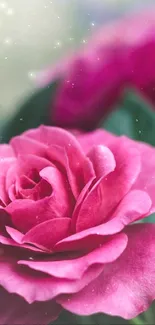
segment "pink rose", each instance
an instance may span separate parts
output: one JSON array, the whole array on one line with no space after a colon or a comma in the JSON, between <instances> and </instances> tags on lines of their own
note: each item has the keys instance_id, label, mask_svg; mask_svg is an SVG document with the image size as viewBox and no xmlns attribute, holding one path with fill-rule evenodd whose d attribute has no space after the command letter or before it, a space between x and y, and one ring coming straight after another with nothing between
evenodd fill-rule
<instances>
[{"instance_id":1,"label":"pink rose","mask_svg":"<svg viewBox=\"0 0 155 325\"><path fill-rule=\"evenodd\" d=\"M88 315L93 313L102 312L112 315L118 315L127 319L132 318L148 308L155 296L155 224L134 223L155 211L155 149L148 145L132 141L124 137L116 137L105 131L99 130L95 132L86 134L75 133L76 137L63 129L42 126L36 129L30 130L12 139L9 145L0 145L0 243L0 292L1 296L0 315L0 324L47 324L58 316L62 308L81 315Z\"/></svg>"},{"instance_id":2,"label":"pink rose","mask_svg":"<svg viewBox=\"0 0 155 325\"><path fill-rule=\"evenodd\" d=\"M68 127L79 127L85 129L89 129L95 127L99 121L109 110L121 94L124 88L129 87L135 87L141 92L155 105L155 11L151 11L128 19L104 26L83 49L83 50L72 58L58 64L56 68L47 69L40 77L41 84L46 84L56 77L61 77L62 81L59 87L53 110L53 102L52 105L52 121L57 125Z\"/></svg>"}]
</instances>

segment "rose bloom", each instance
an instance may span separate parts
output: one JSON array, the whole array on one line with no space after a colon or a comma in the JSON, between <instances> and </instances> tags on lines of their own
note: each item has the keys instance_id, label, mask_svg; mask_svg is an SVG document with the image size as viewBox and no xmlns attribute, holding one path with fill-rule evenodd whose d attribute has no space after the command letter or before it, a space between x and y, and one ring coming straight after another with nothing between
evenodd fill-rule
<instances>
[{"instance_id":1,"label":"rose bloom","mask_svg":"<svg viewBox=\"0 0 155 325\"><path fill-rule=\"evenodd\" d=\"M155 224L142 223L138 221L155 211L155 149L151 146L133 141L125 137L117 137L103 130L98 130L91 133L83 134L77 132L73 134L60 128L42 126L36 129L29 130L19 136L12 138L9 144L0 145L0 255L0 293L1 297L0 312L0 324L47 324L57 318L63 308L79 315L88 315L101 312L129 319L146 310L155 297Z\"/></svg>"},{"instance_id":2,"label":"rose bloom","mask_svg":"<svg viewBox=\"0 0 155 325\"><path fill-rule=\"evenodd\" d=\"M51 103L52 109L51 116L53 124L69 128L78 127L85 129L90 129L96 127L101 118L110 110L118 99L125 88L133 87L139 90L151 103L155 104L155 11L136 15L127 19L106 25L94 35L93 39L88 42L80 52L60 63L55 68L51 67L40 74L39 81L41 85L45 85L57 78L61 79L53 109L53 102Z\"/></svg>"}]
</instances>

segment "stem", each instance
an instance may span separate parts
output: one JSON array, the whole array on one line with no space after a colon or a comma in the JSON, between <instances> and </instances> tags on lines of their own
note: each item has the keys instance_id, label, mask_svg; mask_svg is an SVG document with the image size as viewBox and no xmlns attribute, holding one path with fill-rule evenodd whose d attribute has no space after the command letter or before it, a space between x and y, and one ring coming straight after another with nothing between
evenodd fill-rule
<instances>
[{"instance_id":1,"label":"stem","mask_svg":"<svg viewBox=\"0 0 155 325\"><path fill-rule=\"evenodd\" d=\"M137 318L134 318L130 320L129 321L130 324L135 325L146 325L146 323L139 317L135 317Z\"/></svg>"}]
</instances>

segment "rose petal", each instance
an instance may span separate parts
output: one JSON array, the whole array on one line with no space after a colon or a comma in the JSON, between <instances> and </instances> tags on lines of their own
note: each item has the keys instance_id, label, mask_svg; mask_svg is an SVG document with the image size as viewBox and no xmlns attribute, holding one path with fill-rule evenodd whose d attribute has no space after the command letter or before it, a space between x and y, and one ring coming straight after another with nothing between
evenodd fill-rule
<instances>
[{"instance_id":1,"label":"rose petal","mask_svg":"<svg viewBox=\"0 0 155 325\"><path fill-rule=\"evenodd\" d=\"M88 315L100 312L120 316L126 319L130 319L135 317L140 313L148 309L149 306L155 298L155 250L155 224L138 224L127 227L126 232L129 241L126 249L120 257L115 262L105 265L103 272L99 277L80 292L74 295L62 296L56 300L66 309L74 313L82 315Z\"/></svg>"},{"instance_id":2,"label":"rose petal","mask_svg":"<svg viewBox=\"0 0 155 325\"><path fill-rule=\"evenodd\" d=\"M31 244L32 244L44 250L51 251L52 251L53 246L59 241L70 235L71 227L71 219L69 218L54 218L56 219L49 220L42 223L30 229L22 239L22 243Z\"/></svg>"},{"instance_id":3,"label":"rose petal","mask_svg":"<svg viewBox=\"0 0 155 325\"><path fill-rule=\"evenodd\" d=\"M37 156L33 155L21 155L23 156L18 156L16 163L12 164L7 173L6 180L6 190L10 190L8 189L13 185L11 184L16 184L16 188L17 192L21 189L21 186L20 177L26 176L26 177L31 179L35 181L35 178L39 176L39 172L44 168L50 166L51 164L48 160L42 157Z\"/></svg>"},{"instance_id":4,"label":"rose petal","mask_svg":"<svg viewBox=\"0 0 155 325\"><path fill-rule=\"evenodd\" d=\"M24 136L29 137L37 141L45 144L49 147L48 154L49 159L53 160L56 157L52 149L55 145L60 152L56 155L59 156L60 161L59 162L67 168L67 172L70 183L74 196L77 197L80 192L84 182L83 168L83 164L86 158L81 147L75 137L70 133L62 129L54 127L48 127L42 126L38 128L24 132Z\"/></svg>"},{"instance_id":5,"label":"rose petal","mask_svg":"<svg viewBox=\"0 0 155 325\"><path fill-rule=\"evenodd\" d=\"M21 136L16 136L11 139L10 143L17 157L19 155L24 155L31 154L44 157L45 156L45 152L47 148L48 147L44 144L40 142L40 143L34 139L29 138L23 135L19 135Z\"/></svg>"},{"instance_id":6,"label":"rose petal","mask_svg":"<svg viewBox=\"0 0 155 325\"><path fill-rule=\"evenodd\" d=\"M32 303L35 301L45 301L50 300L54 298L58 295L62 293L69 293L76 292L80 290L84 287L101 273L103 269L103 265L93 265L84 273L83 277L78 280L61 279L47 275L44 273L32 270L25 266L17 264L20 259L23 255L22 251L19 255L19 250L15 251L15 246L13 250L8 247L4 246L4 254L0 256L0 268L1 270L0 285L5 288L8 292L17 294L23 297L28 303ZM31 255L29 259L32 259Z\"/></svg>"},{"instance_id":7,"label":"rose petal","mask_svg":"<svg viewBox=\"0 0 155 325\"><path fill-rule=\"evenodd\" d=\"M52 203L52 209L51 214L54 209L57 213L55 214L60 217L70 217L72 214L74 201L68 181L66 177L57 169L53 167L46 167L40 172L40 176L45 180L51 185L53 190L52 197L53 202Z\"/></svg>"},{"instance_id":8,"label":"rose petal","mask_svg":"<svg viewBox=\"0 0 155 325\"><path fill-rule=\"evenodd\" d=\"M72 259L68 259L57 261L29 261L20 261L19 264L24 265L28 265L32 269L39 271L44 272L52 276L59 277L57 278L79 279L83 276L84 272L91 266L95 264L102 264L111 262L117 259L122 253L126 247L127 243L127 236L123 234L118 234L111 238L105 243L100 247L89 253L81 257Z\"/></svg>"},{"instance_id":9,"label":"rose petal","mask_svg":"<svg viewBox=\"0 0 155 325\"><path fill-rule=\"evenodd\" d=\"M12 165L14 163L15 159L14 157L8 158L0 158L0 200L4 206L9 203L9 199L8 194L6 190L6 176L8 171Z\"/></svg>"},{"instance_id":10,"label":"rose petal","mask_svg":"<svg viewBox=\"0 0 155 325\"><path fill-rule=\"evenodd\" d=\"M79 232L88 228L96 226L104 222L109 215L113 211L120 201L127 193L130 189L134 183L140 171L140 157L139 152L134 149L130 148L126 148L124 144L116 142L113 147L114 157L108 148L102 146L102 154L98 152L98 159L96 163L95 169L102 169L103 175L99 180L93 187L84 201L79 212L76 225L76 231ZM115 165L114 156L116 161L116 169ZM101 174L101 170L97 172ZM94 156L93 160L95 160L95 156Z\"/></svg>"},{"instance_id":11,"label":"rose petal","mask_svg":"<svg viewBox=\"0 0 155 325\"><path fill-rule=\"evenodd\" d=\"M115 234L121 231L126 225L131 223L149 214L150 214L151 202L150 198L146 192L135 190L128 193L121 202L111 216L112 219L101 225L82 231L71 236L63 240L56 244L54 250L59 251L82 250L85 248L89 249L96 244L100 244L105 236Z\"/></svg>"},{"instance_id":12,"label":"rose petal","mask_svg":"<svg viewBox=\"0 0 155 325\"><path fill-rule=\"evenodd\" d=\"M13 239L13 237L16 238L15 235L10 227L7 228L10 228L8 232L9 233L11 238L5 237L5 236L0 234L0 243L7 246L14 247L24 250L26 250L32 253L32 252L45 254L45 252L38 248L31 245L23 244L19 243ZM4 253L3 252L3 248L1 246L0 250L0 254Z\"/></svg>"},{"instance_id":13,"label":"rose petal","mask_svg":"<svg viewBox=\"0 0 155 325\"><path fill-rule=\"evenodd\" d=\"M85 152L87 154L92 148L92 146L103 145L108 147L108 144L110 144L117 139L117 136L115 136L112 134L106 131L101 129L97 129L97 130L87 133L82 133L84 134L78 133L76 136L76 137L82 148Z\"/></svg>"},{"instance_id":14,"label":"rose petal","mask_svg":"<svg viewBox=\"0 0 155 325\"><path fill-rule=\"evenodd\" d=\"M37 201L30 199L25 198L24 200L21 199L15 200L6 207L6 210L11 216L13 224L17 227L17 229L25 233L30 229L40 223L52 218L61 217L70 217L72 213L74 201L65 177L55 168L51 167L47 167L42 169L39 176L49 182L53 189L51 196L49 196L50 192L43 192L43 194L49 195L44 198ZM19 188L18 189L19 193L25 194L25 191ZM35 188L29 192L34 194ZM36 191L36 198L40 194Z\"/></svg>"},{"instance_id":15,"label":"rose petal","mask_svg":"<svg viewBox=\"0 0 155 325\"><path fill-rule=\"evenodd\" d=\"M25 199L23 200L21 199L15 200L6 207L6 211L10 214L13 225L20 231L24 233L28 231L32 228L47 220L50 220L54 218L70 217L70 215L68 216L70 206L63 206L60 201L62 200L58 201L59 196L57 197L51 195L51 197L47 197L38 201L34 201L29 199Z\"/></svg>"},{"instance_id":16,"label":"rose petal","mask_svg":"<svg viewBox=\"0 0 155 325\"><path fill-rule=\"evenodd\" d=\"M14 151L10 144L0 144L0 159L9 158L14 157L15 155Z\"/></svg>"},{"instance_id":17,"label":"rose petal","mask_svg":"<svg viewBox=\"0 0 155 325\"><path fill-rule=\"evenodd\" d=\"M22 239L24 235L16 229L15 229L11 227L7 226L5 227L7 232L16 243L20 244L22 243Z\"/></svg>"},{"instance_id":18,"label":"rose petal","mask_svg":"<svg viewBox=\"0 0 155 325\"><path fill-rule=\"evenodd\" d=\"M41 324L44 325L48 324L52 321L53 321L58 317L60 313L62 308L54 301L40 302L42 303L38 302L32 304L28 304L25 300L18 296L14 294L14 295L9 293L2 288L0 288L0 302L1 300L0 309L0 324L5 325L26 325L24 324L30 325L34 324L35 325Z\"/></svg>"},{"instance_id":19,"label":"rose petal","mask_svg":"<svg viewBox=\"0 0 155 325\"><path fill-rule=\"evenodd\" d=\"M124 136L119 137L115 136L108 132L103 130L98 130L93 132L81 135L78 135L77 138L81 145L85 150L87 152L92 148L92 144L97 145L103 144L113 151L114 146L117 145L121 144L125 146L127 151L128 150L127 148L134 148L139 151L141 159L141 170L137 179L133 185L133 188L142 190L147 191L151 198L153 204L152 209L152 214L155 210L155 198L154 194L155 188L155 168L154 170L155 162L154 147L151 146L147 144L135 141L132 140ZM115 157L115 152L114 155Z\"/></svg>"},{"instance_id":20,"label":"rose petal","mask_svg":"<svg viewBox=\"0 0 155 325\"><path fill-rule=\"evenodd\" d=\"M88 194L91 186L92 186L92 184L95 179L95 177L94 177L90 179L85 186L81 192L77 200L73 213L71 220L71 224L73 232L76 232L76 224L80 209L81 209L81 206L85 198Z\"/></svg>"},{"instance_id":21,"label":"rose petal","mask_svg":"<svg viewBox=\"0 0 155 325\"><path fill-rule=\"evenodd\" d=\"M99 179L106 176L115 169L116 165L115 159L111 151L106 147L102 145L97 145L99 146L94 146L88 154L88 156L93 165L93 166L97 179Z\"/></svg>"}]
</instances>

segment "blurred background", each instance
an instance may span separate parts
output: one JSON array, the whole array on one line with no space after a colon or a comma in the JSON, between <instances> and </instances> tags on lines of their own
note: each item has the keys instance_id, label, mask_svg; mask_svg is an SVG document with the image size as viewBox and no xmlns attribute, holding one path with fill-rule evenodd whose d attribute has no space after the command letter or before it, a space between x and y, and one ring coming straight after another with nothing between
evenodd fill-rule
<instances>
[{"instance_id":1,"label":"blurred background","mask_svg":"<svg viewBox=\"0 0 155 325\"><path fill-rule=\"evenodd\" d=\"M8 115L16 109L17 103L25 97L34 91L35 85L35 80L37 72L49 65L53 64L70 51L86 43L89 36L92 33L102 24L141 9L145 7L149 8L153 6L154 0L60 0L8 0L6 1L0 1L0 106L1 118Z\"/></svg>"}]
</instances>

